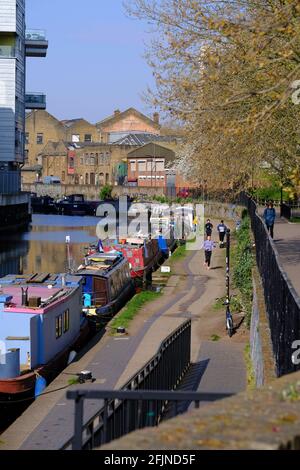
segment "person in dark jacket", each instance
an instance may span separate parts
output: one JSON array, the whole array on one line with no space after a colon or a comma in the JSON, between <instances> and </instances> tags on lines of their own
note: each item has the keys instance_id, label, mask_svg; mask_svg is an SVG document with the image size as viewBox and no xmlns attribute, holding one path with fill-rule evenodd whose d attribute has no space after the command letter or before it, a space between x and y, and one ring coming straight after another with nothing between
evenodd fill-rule
<instances>
[{"instance_id":1,"label":"person in dark jacket","mask_svg":"<svg viewBox=\"0 0 300 470\"><path fill-rule=\"evenodd\" d=\"M206 236L210 236L212 235L213 225L210 220L211 219L207 219L207 221L205 225L205 228Z\"/></svg>"},{"instance_id":2,"label":"person in dark jacket","mask_svg":"<svg viewBox=\"0 0 300 470\"><path fill-rule=\"evenodd\" d=\"M274 225L276 216L276 212L272 202L269 202L269 203L265 210L263 215L266 226L271 237L272 239L274 236Z\"/></svg>"}]
</instances>

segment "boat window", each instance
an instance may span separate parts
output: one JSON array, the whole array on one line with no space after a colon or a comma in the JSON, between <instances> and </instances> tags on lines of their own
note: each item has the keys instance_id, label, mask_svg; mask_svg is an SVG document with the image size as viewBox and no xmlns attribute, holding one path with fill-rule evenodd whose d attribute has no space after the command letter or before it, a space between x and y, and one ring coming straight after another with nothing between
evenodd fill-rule
<instances>
[{"instance_id":1,"label":"boat window","mask_svg":"<svg viewBox=\"0 0 300 470\"><path fill-rule=\"evenodd\" d=\"M56 317L56 322L55 326L56 330L56 339L60 338L62 335L62 315L60 315Z\"/></svg>"},{"instance_id":2,"label":"boat window","mask_svg":"<svg viewBox=\"0 0 300 470\"><path fill-rule=\"evenodd\" d=\"M70 313L68 308L64 313L63 322L63 329L64 333L68 332L70 327Z\"/></svg>"}]
</instances>

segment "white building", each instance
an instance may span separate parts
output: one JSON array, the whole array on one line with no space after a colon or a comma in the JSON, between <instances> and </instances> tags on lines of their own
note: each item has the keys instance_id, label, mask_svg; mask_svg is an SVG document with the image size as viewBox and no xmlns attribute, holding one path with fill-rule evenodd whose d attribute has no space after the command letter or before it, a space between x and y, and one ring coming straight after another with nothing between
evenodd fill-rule
<instances>
[{"instance_id":1,"label":"white building","mask_svg":"<svg viewBox=\"0 0 300 470\"><path fill-rule=\"evenodd\" d=\"M12 212L7 206L22 204L24 210L24 202L26 198L20 194L21 187L20 166L24 163L25 155L25 109L46 109L45 95L34 93L26 94L25 85L26 57L46 57L48 45L45 35L42 31L27 31L25 24L25 0L0 0L0 217L7 216ZM12 221L9 216L9 223Z\"/></svg>"}]
</instances>

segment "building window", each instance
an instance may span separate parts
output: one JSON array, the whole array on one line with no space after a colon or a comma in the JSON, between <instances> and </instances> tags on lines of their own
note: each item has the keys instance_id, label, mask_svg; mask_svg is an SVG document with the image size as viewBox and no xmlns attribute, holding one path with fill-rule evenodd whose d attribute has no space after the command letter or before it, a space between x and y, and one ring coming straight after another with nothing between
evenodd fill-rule
<instances>
[{"instance_id":1,"label":"building window","mask_svg":"<svg viewBox=\"0 0 300 470\"><path fill-rule=\"evenodd\" d=\"M104 173L100 173L99 176L99 183L101 186L104 185Z\"/></svg>"},{"instance_id":2,"label":"building window","mask_svg":"<svg viewBox=\"0 0 300 470\"><path fill-rule=\"evenodd\" d=\"M160 171L164 171L165 169L164 160L157 160L156 163L156 170L160 172Z\"/></svg>"},{"instance_id":3,"label":"building window","mask_svg":"<svg viewBox=\"0 0 300 470\"><path fill-rule=\"evenodd\" d=\"M65 171L62 171L62 180L64 183L65 179Z\"/></svg>"},{"instance_id":4,"label":"building window","mask_svg":"<svg viewBox=\"0 0 300 470\"><path fill-rule=\"evenodd\" d=\"M84 157L80 157L80 164L83 165L84 165Z\"/></svg>"},{"instance_id":5,"label":"building window","mask_svg":"<svg viewBox=\"0 0 300 470\"><path fill-rule=\"evenodd\" d=\"M130 163L130 168L131 172L135 172L136 170L136 160L131 160Z\"/></svg>"},{"instance_id":6,"label":"building window","mask_svg":"<svg viewBox=\"0 0 300 470\"><path fill-rule=\"evenodd\" d=\"M147 160L147 171L150 172L154 170L154 162L151 160Z\"/></svg>"},{"instance_id":7,"label":"building window","mask_svg":"<svg viewBox=\"0 0 300 470\"><path fill-rule=\"evenodd\" d=\"M63 320L62 319L62 315L60 315L56 317L56 321L55 325L56 331L56 339L59 339L62 335L62 324Z\"/></svg>"},{"instance_id":8,"label":"building window","mask_svg":"<svg viewBox=\"0 0 300 470\"><path fill-rule=\"evenodd\" d=\"M110 174L106 173L106 177L105 180L106 184L109 184L109 175Z\"/></svg>"},{"instance_id":9,"label":"building window","mask_svg":"<svg viewBox=\"0 0 300 470\"><path fill-rule=\"evenodd\" d=\"M85 184L88 185L89 183L89 175L90 174L86 173L85 178Z\"/></svg>"},{"instance_id":10,"label":"building window","mask_svg":"<svg viewBox=\"0 0 300 470\"><path fill-rule=\"evenodd\" d=\"M29 134L27 131L25 134L25 144L28 145L29 143Z\"/></svg>"},{"instance_id":11,"label":"building window","mask_svg":"<svg viewBox=\"0 0 300 470\"><path fill-rule=\"evenodd\" d=\"M95 173L90 173L90 185L95 185Z\"/></svg>"},{"instance_id":12,"label":"building window","mask_svg":"<svg viewBox=\"0 0 300 470\"><path fill-rule=\"evenodd\" d=\"M37 134L37 138L36 142L38 145L42 145L44 141L44 135L43 133L39 133Z\"/></svg>"},{"instance_id":13,"label":"building window","mask_svg":"<svg viewBox=\"0 0 300 470\"><path fill-rule=\"evenodd\" d=\"M80 142L80 135L78 134L73 134L72 137L72 142Z\"/></svg>"},{"instance_id":14,"label":"building window","mask_svg":"<svg viewBox=\"0 0 300 470\"><path fill-rule=\"evenodd\" d=\"M64 313L63 318L63 329L64 333L68 332L70 327L70 313L68 308Z\"/></svg>"},{"instance_id":15,"label":"building window","mask_svg":"<svg viewBox=\"0 0 300 470\"><path fill-rule=\"evenodd\" d=\"M144 160L139 160L138 163L138 170L139 172L144 171L146 171L146 161Z\"/></svg>"},{"instance_id":16,"label":"building window","mask_svg":"<svg viewBox=\"0 0 300 470\"><path fill-rule=\"evenodd\" d=\"M95 165L95 159L94 154L91 154L90 159L90 165Z\"/></svg>"},{"instance_id":17,"label":"building window","mask_svg":"<svg viewBox=\"0 0 300 470\"><path fill-rule=\"evenodd\" d=\"M84 139L85 142L92 142L92 135L90 134L85 134Z\"/></svg>"}]
</instances>

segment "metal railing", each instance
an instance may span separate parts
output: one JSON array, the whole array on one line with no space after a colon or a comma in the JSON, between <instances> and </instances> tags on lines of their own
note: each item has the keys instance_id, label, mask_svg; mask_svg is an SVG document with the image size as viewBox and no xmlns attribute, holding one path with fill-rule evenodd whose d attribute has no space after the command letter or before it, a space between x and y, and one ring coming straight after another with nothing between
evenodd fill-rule
<instances>
[{"instance_id":1,"label":"metal railing","mask_svg":"<svg viewBox=\"0 0 300 470\"><path fill-rule=\"evenodd\" d=\"M67 395L69 399L75 400L75 434L72 444L72 450L91 449L97 446L98 447L133 431L147 427L156 426L163 420L172 418L186 411L191 405L191 403L195 403L195 408L199 408L201 402L211 402L231 396L233 394L185 392L157 390L153 391L143 390L134 391L130 390L84 390L80 391L70 391ZM104 401L104 406L99 414L97 424L94 420L90 422L88 426L83 427L84 399L95 399Z\"/></svg>"},{"instance_id":2,"label":"metal railing","mask_svg":"<svg viewBox=\"0 0 300 470\"><path fill-rule=\"evenodd\" d=\"M46 32L45 30L29 29L27 31L26 29L25 37L26 41L46 41Z\"/></svg>"},{"instance_id":3,"label":"metal railing","mask_svg":"<svg viewBox=\"0 0 300 470\"><path fill-rule=\"evenodd\" d=\"M0 171L0 194L13 194L19 192L21 188L21 175L20 171L7 171L3 170L5 171Z\"/></svg>"},{"instance_id":4,"label":"metal railing","mask_svg":"<svg viewBox=\"0 0 300 470\"><path fill-rule=\"evenodd\" d=\"M290 220L294 217L300 217L300 204L291 204L283 203L281 206L281 211L280 215L288 220Z\"/></svg>"},{"instance_id":5,"label":"metal railing","mask_svg":"<svg viewBox=\"0 0 300 470\"><path fill-rule=\"evenodd\" d=\"M92 448L96 445L101 445L109 440L115 439L136 429L136 414L140 406L134 401L128 406L129 397L125 399L118 398L118 394L125 391L129 394L134 391L169 391L175 390L190 366L191 346L191 320L187 320L161 343L158 351L152 359L141 369L123 386L121 391L104 391L72 390L67 392L67 398L75 400L75 435L63 445L62 449L74 448L72 449ZM104 398L104 402L99 409L87 422L83 424L83 403L85 398L90 398L91 394L99 392L99 398ZM155 401L156 405L151 412L151 423L157 422L163 410L165 400L157 396ZM142 428L148 424L145 420L147 412L139 421Z\"/></svg>"},{"instance_id":6,"label":"metal railing","mask_svg":"<svg viewBox=\"0 0 300 470\"><path fill-rule=\"evenodd\" d=\"M258 215L256 203L246 194L242 194L240 202L248 208L249 213L251 220L251 224L255 240L257 265L259 269L263 284L266 307L269 319L273 349L277 370L277 375L280 376L300 369L300 365L293 364L292 359L292 355L293 351L292 346L293 342L300 339L300 299L281 265L276 247L273 241L270 237L262 218Z\"/></svg>"},{"instance_id":7,"label":"metal railing","mask_svg":"<svg viewBox=\"0 0 300 470\"><path fill-rule=\"evenodd\" d=\"M46 95L42 93L27 93L26 92L25 99L26 104L37 104L46 105Z\"/></svg>"}]
</instances>

